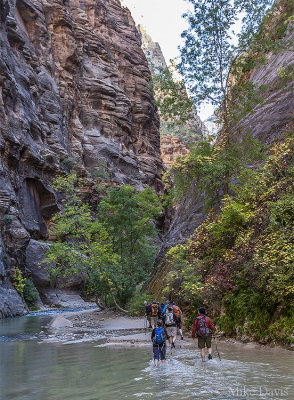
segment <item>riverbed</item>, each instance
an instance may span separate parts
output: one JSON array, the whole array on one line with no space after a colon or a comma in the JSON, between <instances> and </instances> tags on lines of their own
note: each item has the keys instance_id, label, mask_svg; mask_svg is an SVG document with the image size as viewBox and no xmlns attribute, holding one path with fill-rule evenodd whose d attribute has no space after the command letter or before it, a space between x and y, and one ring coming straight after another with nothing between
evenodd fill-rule
<instances>
[{"instance_id":1,"label":"riverbed","mask_svg":"<svg viewBox=\"0 0 294 400\"><path fill-rule=\"evenodd\" d=\"M116 324L111 323L111 319L101 318L101 326L97 327L93 324L90 330L81 330L70 334L72 339L54 340L56 336L46 329L52 317L48 315L16 318L0 321L0 400L83 400L158 399L243 400L294 399L294 352L278 349L262 349L250 344L245 345L217 342L222 361L219 361L215 351L213 360L202 363L196 345L189 340L177 341L176 348L172 353L168 347L166 365L160 365L157 369L153 366L151 342L149 338L150 332L137 328L132 333L129 329L117 330L120 320L114 319ZM120 343L116 338L133 337L146 338L140 342L144 346L137 346L141 340L136 342L128 340ZM141 321L135 321L139 327Z\"/></svg>"}]
</instances>

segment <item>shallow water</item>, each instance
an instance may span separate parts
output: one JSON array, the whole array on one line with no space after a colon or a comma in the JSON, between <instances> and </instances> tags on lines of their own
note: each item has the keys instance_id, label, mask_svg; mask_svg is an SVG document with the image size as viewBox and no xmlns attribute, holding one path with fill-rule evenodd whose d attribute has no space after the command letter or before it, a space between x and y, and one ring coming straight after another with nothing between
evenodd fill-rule
<instances>
[{"instance_id":1,"label":"shallow water","mask_svg":"<svg viewBox=\"0 0 294 400\"><path fill-rule=\"evenodd\" d=\"M222 359L221 363L216 358L203 364L199 359L198 349L181 349L179 341L172 355L168 349L168 362L164 365L160 365L157 369L153 366L151 348L127 348L95 347L98 342L71 344L71 345L39 343L39 333L52 317L44 316L42 317L25 317L0 321L0 385L0 400L106 400L129 399L201 399L242 400L249 399L256 400L279 399L294 400L294 353L281 350L257 350L248 345L218 344Z\"/></svg>"}]
</instances>

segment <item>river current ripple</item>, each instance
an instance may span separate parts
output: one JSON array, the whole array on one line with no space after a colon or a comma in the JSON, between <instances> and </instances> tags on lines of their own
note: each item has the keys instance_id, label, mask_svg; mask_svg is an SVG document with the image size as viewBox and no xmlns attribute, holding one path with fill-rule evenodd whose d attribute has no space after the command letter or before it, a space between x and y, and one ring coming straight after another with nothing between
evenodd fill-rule
<instances>
[{"instance_id":1,"label":"river current ripple","mask_svg":"<svg viewBox=\"0 0 294 400\"><path fill-rule=\"evenodd\" d=\"M152 360L152 348L130 348L96 347L98 342L68 344L39 342L38 336L41 329L52 318L49 316L32 316L0 321L0 337L4 338L0 343L0 400L78 400L169 399L230 400L294 400L294 352L278 349L257 349L250 345L231 345L223 342L218 345L222 360L218 360L215 352L213 360L202 363L197 348L181 348L181 342L177 341L176 348L172 354L169 348L167 354L167 364L154 368Z\"/></svg>"}]
</instances>

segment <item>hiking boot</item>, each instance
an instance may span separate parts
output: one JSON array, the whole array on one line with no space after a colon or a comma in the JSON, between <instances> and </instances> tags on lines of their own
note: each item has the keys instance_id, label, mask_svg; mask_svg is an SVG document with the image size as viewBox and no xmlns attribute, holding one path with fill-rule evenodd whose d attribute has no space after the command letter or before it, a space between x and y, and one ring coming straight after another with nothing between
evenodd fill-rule
<instances>
[{"instance_id":1,"label":"hiking boot","mask_svg":"<svg viewBox=\"0 0 294 400\"><path fill-rule=\"evenodd\" d=\"M210 360L212 360L212 355L210 353L208 356L209 361Z\"/></svg>"},{"instance_id":2,"label":"hiking boot","mask_svg":"<svg viewBox=\"0 0 294 400\"><path fill-rule=\"evenodd\" d=\"M183 340L183 336L181 336L181 340Z\"/></svg>"}]
</instances>

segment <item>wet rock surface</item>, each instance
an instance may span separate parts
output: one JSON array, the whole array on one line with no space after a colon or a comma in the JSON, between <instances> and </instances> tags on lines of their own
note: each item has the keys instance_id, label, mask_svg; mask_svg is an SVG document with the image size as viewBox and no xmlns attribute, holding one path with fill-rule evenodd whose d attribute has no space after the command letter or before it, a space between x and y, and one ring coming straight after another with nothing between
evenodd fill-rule
<instances>
[{"instance_id":1,"label":"wet rock surface","mask_svg":"<svg viewBox=\"0 0 294 400\"><path fill-rule=\"evenodd\" d=\"M97 345L98 347L111 346L121 346L125 347L134 346L147 346L152 347L151 336L152 329L146 329L146 319L141 317L135 318L126 316L109 310L103 311L91 310L93 311L83 311L76 313L66 313L56 316L52 320L39 336L42 342L48 343L57 342L64 344L71 344L75 343L101 341ZM193 341L186 336L184 340L180 342L181 346L190 346Z\"/></svg>"},{"instance_id":2,"label":"wet rock surface","mask_svg":"<svg viewBox=\"0 0 294 400\"><path fill-rule=\"evenodd\" d=\"M102 1L84 0L0 0L1 21L0 28L0 226L3 237L2 250L8 255L0 267L2 271L4 262L8 282L17 267L30 274L33 280L42 286L48 278L43 269L37 270L34 258L33 247L43 253L43 241L47 239L49 220L59 208L58 202L49 182L58 174L66 172L75 164L81 174L91 180L93 176L102 176L117 184L130 184L141 190L145 183L160 191L162 187L161 178L162 162L160 153L159 120L148 85L150 73L146 58L141 48L141 40L129 11L121 6L119 0ZM14 302L9 300L9 306L13 315ZM4 300L0 295L0 311Z\"/></svg>"}]
</instances>

